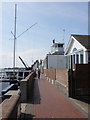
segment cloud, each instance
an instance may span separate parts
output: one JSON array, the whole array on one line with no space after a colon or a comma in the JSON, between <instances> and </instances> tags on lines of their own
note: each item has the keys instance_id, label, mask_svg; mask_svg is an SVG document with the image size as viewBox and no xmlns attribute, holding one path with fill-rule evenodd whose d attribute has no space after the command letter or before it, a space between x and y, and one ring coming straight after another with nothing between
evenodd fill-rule
<instances>
[{"instance_id":1,"label":"cloud","mask_svg":"<svg viewBox=\"0 0 90 120\"><path fill-rule=\"evenodd\" d=\"M28 34L23 35L20 39L17 40L17 46L16 46L18 50L23 51L21 52L17 52L16 55L16 65L20 66L24 66L23 65L19 59L18 56L21 56L23 60L29 64L30 65L32 64L34 60L38 59L42 59L44 58L46 53L48 53L49 50L48 49L44 49L43 47L47 46L47 48L49 44L51 44L53 38L58 35L58 39L60 39L59 33L60 32L54 31L58 29L58 31L64 27L65 24L68 35L69 34L74 31L78 32L78 28L79 30L80 28L81 32L85 30L87 29L81 29L82 27L78 25L80 23L85 26L86 26L87 22L86 23L87 19L86 7L88 6L83 7L84 5L84 3L77 3L74 1L75 3L56 3L56 0L55 2L45 3L37 3L39 2L33 3L33 2L29 4L24 1L26 3L18 3L17 26L17 35L23 31L28 23L30 24L37 21L38 23L39 24L29 32L28 30ZM3 14L6 17L5 22L3 27L5 31L3 31L3 45L4 45L3 47L5 51L1 51L0 54L0 62L2 58L2 63L0 66L0 67L4 66L3 67L13 66L13 53L11 52L5 52L6 50L8 51L12 50L13 45L7 40L12 36L10 32L12 30L13 22L12 23L13 15L13 5L16 4L12 2L12 4L9 2L7 0L7 4L4 6L2 7L5 7L5 13ZM1 29L0 32L0 41L2 37L1 36ZM40 48L41 46L41 49L36 49L37 47ZM0 50L1 48L1 42L0 44ZM33 49L28 49L28 48L32 48ZM1 7L0 5L0 9L1 11ZM9 5L11 4L11 7ZM7 14L8 18L6 16ZM20 24L18 22L19 20ZM7 23L10 22L10 24ZM8 3L8 7L7 5Z\"/></svg>"},{"instance_id":2,"label":"cloud","mask_svg":"<svg viewBox=\"0 0 90 120\"><path fill-rule=\"evenodd\" d=\"M38 60L43 59L45 58L46 54L45 55L46 51L48 54L48 49L42 48L44 49L32 49L21 52L17 52L16 55L16 66L22 67L23 65L21 61L19 60L19 56L21 56L21 57L24 61L24 62L30 66L34 63L32 62L35 62L38 58ZM13 67L13 53L11 52L5 52L1 53L0 51L0 61L1 65L0 63L0 68L9 67Z\"/></svg>"},{"instance_id":3,"label":"cloud","mask_svg":"<svg viewBox=\"0 0 90 120\"><path fill-rule=\"evenodd\" d=\"M48 49L42 48L44 49L33 49L22 52L17 53L17 58L18 60L18 56L22 56L21 57L27 64L28 62L28 65L34 64L32 63L35 62L38 58L38 60L43 59L45 58L46 54L44 53L48 53ZM20 60L20 62L21 62L21 61Z\"/></svg>"},{"instance_id":4,"label":"cloud","mask_svg":"<svg viewBox=\"0 0 90 120\"><path fill-rule=\"evenodd\" d=\"M12 68L12 57L13 59L12 53L7 53L9 52L5 53L0 52L0 68L6 67L10 67L11 66Z\"/></svg>"}]
</instances>

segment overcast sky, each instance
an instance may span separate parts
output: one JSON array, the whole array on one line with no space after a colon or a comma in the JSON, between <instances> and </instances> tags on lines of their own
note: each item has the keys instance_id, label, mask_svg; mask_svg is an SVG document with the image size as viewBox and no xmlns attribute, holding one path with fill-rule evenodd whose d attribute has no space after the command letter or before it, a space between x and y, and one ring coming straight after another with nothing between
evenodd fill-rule
<instances>
[{"instance_id":1,"label":"overcast sky","mask_svg":"<svg viewBox=\"0 0 90 120\"><path fill-rule=\"evenodd\" d=\"M65 43L65 47L66 46L71 34L88 34L88 2L16 2L17 6L17 36L29 27L33 25L33 24L37 22L37 24L30 29L16 40L16 66L23 66L23 65L19 59L18 56L21 56L24 61L29 65L33 64L33 62L37 59L44 59L46 55L46 54L50 52L50 47L52 44L53 39L55 39L56 42L63 42ZM0 23L2 23L2 29L0 26L0 39L2 40L0 46L0 63L2 57L2 65L1 63L0 68L3 67L12 67L13 65L13 36L10 31L14 31L14 8L15 2L2 2L4 3L0 4L0 12L2 9L2 16L0 13L0 17L2 20L0 19ZM63 29L65 29L65 34L64 41L63 40Z\"/></svg>"}]
</instances>

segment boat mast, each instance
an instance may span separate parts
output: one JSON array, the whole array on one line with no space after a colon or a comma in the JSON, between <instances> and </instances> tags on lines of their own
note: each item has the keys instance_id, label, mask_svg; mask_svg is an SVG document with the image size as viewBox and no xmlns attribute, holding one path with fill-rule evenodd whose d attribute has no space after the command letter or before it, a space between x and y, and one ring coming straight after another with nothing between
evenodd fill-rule
<instances>
[{"instance_id":1,"label":"boat mast","mask_svg":"<svg viewBox=\"0 0 90 120\"><path fill-rule=\"evenodd\" d=\"M14 47L13 60L13 67L15 70L15 54L16 42L16 21L17 17L16 19L17 13L17 4L15 4L15 17L14 30Z\"/></svg>"},{"instance_id":2,"label":"boat mast","mask_svg":"<svg viewBox=\"0 0 90 120\"><path fill-rule=\"evenodd\" d=\"M34 24L24 31L19 35L16 37L16 26L17 14L17 4L15 4L15 15L14 28L14 34L11 30L11 32L14 37L14 45L13 58L13 72L15 72L15 55L16 57L15 53L16 49L15 51L16 47L16 42L17 38L18 38L30 29L38 23L36 23Z\"/></svg>"}]
</instances>

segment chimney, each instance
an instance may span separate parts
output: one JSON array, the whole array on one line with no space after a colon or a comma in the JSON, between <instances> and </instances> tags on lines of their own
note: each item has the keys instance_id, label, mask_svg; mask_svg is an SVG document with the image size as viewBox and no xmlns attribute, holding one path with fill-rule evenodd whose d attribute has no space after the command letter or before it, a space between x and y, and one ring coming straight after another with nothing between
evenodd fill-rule
<instances>
[{"instance_id":1,"label":"chimney","mask_svg":"<svg viewBox=\"0 0 90 120\"><path fill-rule=\"evenodd\" d=\"M55 39L54 38L53 43L55 43Z\"/></svg>"}]
</instances>

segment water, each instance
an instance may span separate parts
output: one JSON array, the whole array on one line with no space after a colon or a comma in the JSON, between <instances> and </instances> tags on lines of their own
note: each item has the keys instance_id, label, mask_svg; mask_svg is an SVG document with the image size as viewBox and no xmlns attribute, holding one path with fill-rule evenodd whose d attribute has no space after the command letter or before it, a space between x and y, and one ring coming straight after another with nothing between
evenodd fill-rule
<instances>
[{"instance_id":1,"label":"water","mask_svg":"<svg viewBox=\"0 0 90 120\"><path fill-rule=\"evenodd\" d=\"M3 90L11 84L8 82L1 82L1 81L6 80L10 80L11 78L12 76L13 78L13 69L0 69L0 102L1 104L1 98L2 94L1 96L2 90ZM29 73L31 73L31 69L30 71L20 70L16 69L15 71L16 75L16 79L18 80L23 79L27 76L28 76Z\"/></svg>"},{"instance_id":2,"label":"water","mask_svg":"<svg viewBox=\"0 0 90 120\"><path fill-rule=\"evenodd\" d=\"M11 84L8 82L0 82L0 97L1 95L2 90L3 90Z\"/></svg>"},{"instance_id":3,"label":"water","mask_svg":"<svg viewBox=\"0 0 90 120\"><path fill-rule=\"evenodd\" d=\"M1 69L0 70L0 104L2 101L2 90L3 90L9 86L11 84L8 82L1 82L4 80L8 80L7 77L6 71L7 71L9 70Z\"/></svg>"},{"instance_id":4,"label":"water","mask_svg":"<svg viewBox=\"0 0 90 120\"><path fill-rule=\"evenodd\" d=\"M8 82L0 82L0 104L2 101L2 90L3 90L7 87L8 87L10 83Z\"/></svg>"},{"instance_id":5,"label":"water","mask_svg":"<svg viewBox=\"0 0 90 120\"><path fill-rule=\"evenodd\" d=\"M11 84L8 82L2 82L0 81L0 97L1 95L2 90L3 90ZM0 80L4 80L4 78L8 77L7 76L4 69L0 69Z\"/></svg>"}]
</instances>

